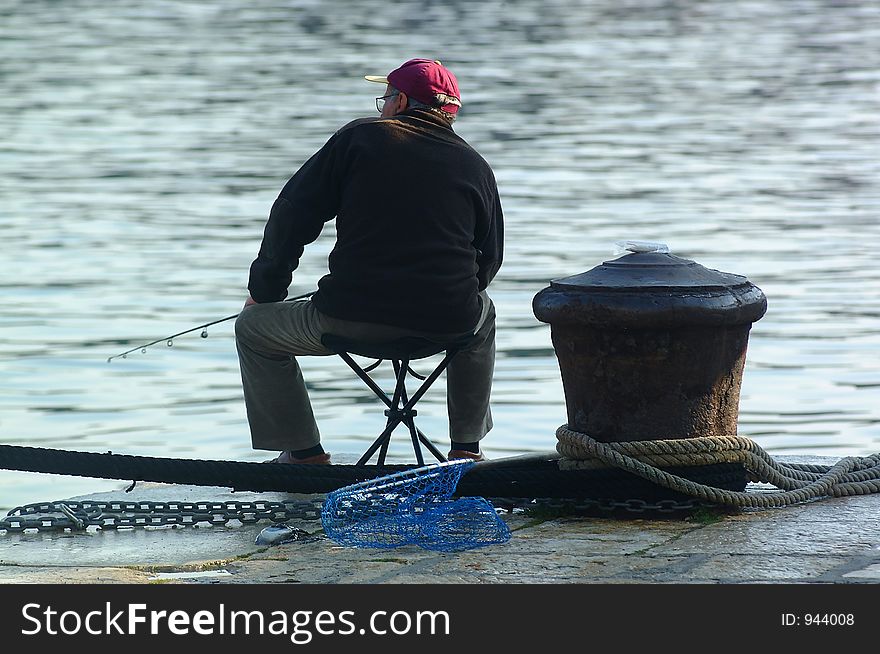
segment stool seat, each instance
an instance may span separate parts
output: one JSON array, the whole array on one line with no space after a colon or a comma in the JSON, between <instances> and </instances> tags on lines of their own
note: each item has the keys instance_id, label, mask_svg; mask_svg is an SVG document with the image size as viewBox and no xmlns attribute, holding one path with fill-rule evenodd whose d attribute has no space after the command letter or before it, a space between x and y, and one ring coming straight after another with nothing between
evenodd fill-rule
<instances>
[{"instance_id":1,"label":"stool seat","mask_svg":"<svg viewBox=\"0 0 880 654\"><path fill-rule=\"evenodd\" d=\"M376 343L363 343L332 334L324 334L321 339L322 344L335 353L345 352L356 355L375 359L394 360L416 360L433 356L449 349L458 349L467 343L474 336L470 335L455 340L442 342L420 337L405 337L391 341Z\"/></svg>"},{"instance_id":2,"label":"stool seat","mask_svg":"<svg viewBox=\"0 0 880 654\"><path fill-rule=\"evenodd\" d=\"M340 357L386 406L386 427L360 459L356 465L364 465L378 449L378 464L383 465L392 433L398 425L403 424L408 428L418 465L425 465L420 445L424 446L440 461L446 461L445 457L415 424L414 419L418 414L414 406L447 367L452 357L476 337L473 333L443 341L422 337L406 337L379 343L365 343L332 334L324 334L321 339L322 344ZM394 369L396 383L391 398L368 373L377 367L383 360L390 361ZM410 361L429 357L445 351L443 359L426 378L412 371L409 365ZM424 381L410 397L407 392L406 380L409 375ZM364 369L352 359L351 354L378 360L372 365Z\"/></svg>"}]
</instances>

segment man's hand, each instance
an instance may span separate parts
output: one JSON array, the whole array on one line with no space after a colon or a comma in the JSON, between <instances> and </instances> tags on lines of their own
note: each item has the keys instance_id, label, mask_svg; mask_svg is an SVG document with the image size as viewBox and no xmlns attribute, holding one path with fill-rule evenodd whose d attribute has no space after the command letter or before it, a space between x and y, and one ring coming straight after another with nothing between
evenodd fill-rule
<instances>
[{"instance_id":1,"label":"man's hand","mask_svg":"<svg viewBox=\"0 0 880 654\"><path fill-rule=\"evenodd\" d=\"M243 309L255 304L259 304L251 297L249 295L244 304Z\"/></svg>"}]
</instances>

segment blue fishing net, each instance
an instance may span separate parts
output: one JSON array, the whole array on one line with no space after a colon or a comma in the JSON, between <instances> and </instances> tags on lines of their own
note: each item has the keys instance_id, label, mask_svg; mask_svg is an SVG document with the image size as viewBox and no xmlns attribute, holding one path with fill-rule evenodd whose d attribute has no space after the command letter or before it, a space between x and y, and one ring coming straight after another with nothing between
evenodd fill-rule
<instances>
[{"instance_id":1,"label":"blue fishing net","mask_svg":"<svg viewBox=\"0 0 880 654\"><path fill-rule=\"evenodd\" d=\"M364 548L391 548L413 544L431 550L453 552L506 542L510 539L510 532L506 524L497 514L490 502L481 497L452 498L459 479L476 462L468 460L454 460L403 471L341 488L328 494L322 509L322 523L327 536L341 545Z\"/></svg>"}]
</instances>

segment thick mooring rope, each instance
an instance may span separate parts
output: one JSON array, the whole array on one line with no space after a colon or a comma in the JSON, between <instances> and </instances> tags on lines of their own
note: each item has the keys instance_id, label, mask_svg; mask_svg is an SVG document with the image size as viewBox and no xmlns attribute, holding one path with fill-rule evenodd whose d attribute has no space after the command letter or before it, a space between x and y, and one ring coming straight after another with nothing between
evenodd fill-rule
<instances>
[{"instance_id":1,"label":"thick mooring rope","mask_svg":"<svg viewBox=\"0 0 880 654\"><path fill-rule=\"evenodd\" d=\"M680 439L602 443L563 424L557 431L557 451L563 456L559 468L571 469L612 466L625 470L666 488L711 502L730 506L758 508L780 507L824 498L867 494L880 492L880 453L866 457L845 457L832 466L800 464L785 464L776 461L751 439L738 436L704 437ZM783 492L760 493L725 490L701 484L661 470L658 466L705 465L716 463L742 463L753 481L771 483Z\"/></svg>"},{"instance_id":2,"label":"thick mooring rope","mask_svg":"<svg viewBox=\"0 0 880 654\"><path fill-rule=\"evenodd\" d=\"M0 444L0 469L4 469L101 478L207 486L230 487L239 491L277 491L299 493L327 493L341 487L417 466L413 465L375 466L338 465L326 466L257 463L230 461L177 459L61 450ZM641 499L652 501L673 495L661 487L613 468L602 470L559 470L559 457L554 453L544 453L522 460L518 457L481 462L462 477L458 489L463 494L491 497ZM712 466L681 466L670 470L699 482L740 491L747 483L746 473L738 464L721 464Z\"/></svg>"}]
</instances>

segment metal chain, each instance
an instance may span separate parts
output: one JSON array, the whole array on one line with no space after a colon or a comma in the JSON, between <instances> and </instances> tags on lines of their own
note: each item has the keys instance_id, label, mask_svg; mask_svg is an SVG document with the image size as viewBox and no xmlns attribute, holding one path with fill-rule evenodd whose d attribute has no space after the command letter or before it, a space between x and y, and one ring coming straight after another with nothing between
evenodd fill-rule
<instances>
[{"instance_id":1,"label":"metal chain","mask_svg":"<svg viewBox=\"0 0 880 654\"><path fill-rule=\"evenodd\" d=\"M13 508L0 522L0 533L68 531L83 531L89 528L108 529L126 529L142 527L193 527L201 525L225 526L234 521L244 524L254 524L262 520L281 523L294 519L319 521L323 502L317 500L313 502L269 502L265 501L243 502L151 502L147 501L127 502L71 501L35 503ZM696 499L683 501L665 500L650 502L639 499L616 500L602 499L527 498L489 498L496 508L511 511L515 509L533 509L566 511L609 512L622 511L638 514L687 512L704 507L717 507L717 505Z\"/></svg>"},{"instance_id":2,"label":"metal chain","mask_svg":"<svg viewBox=\"0 0 880 654\"><path fill-rule=\"evenodd\" d=\"M104 529L111 528L121 528L210 525L224 526L233 521L243 524L254 524L262 520L281 522L292 519L309 520L320 520L322 502L268 502L264 501L244 502L153 502L145 501L129 502L65 501L29 504L12 509L5 518L0 519L0 532L17 533L28 531L80 531L93 527Z\"/></svg>"}]
</instances>

